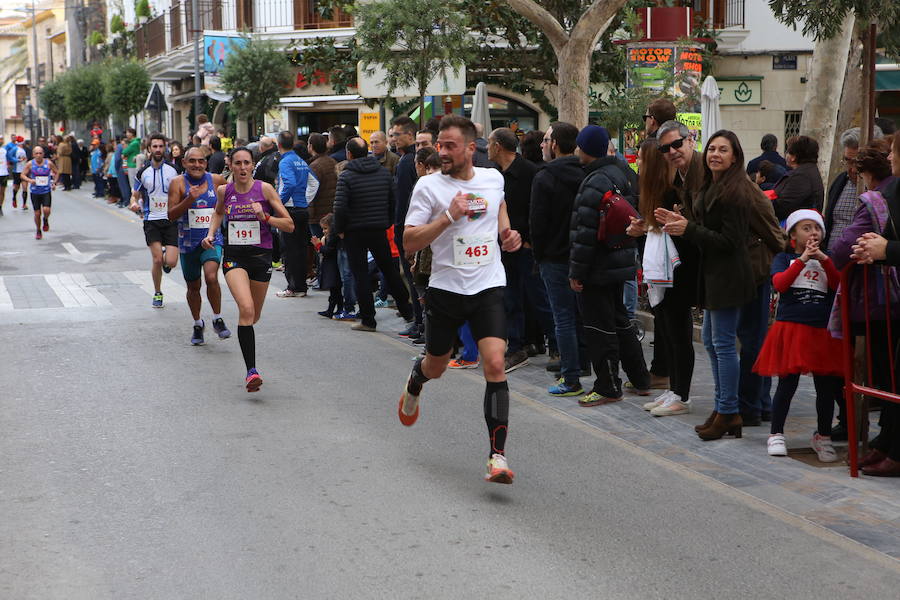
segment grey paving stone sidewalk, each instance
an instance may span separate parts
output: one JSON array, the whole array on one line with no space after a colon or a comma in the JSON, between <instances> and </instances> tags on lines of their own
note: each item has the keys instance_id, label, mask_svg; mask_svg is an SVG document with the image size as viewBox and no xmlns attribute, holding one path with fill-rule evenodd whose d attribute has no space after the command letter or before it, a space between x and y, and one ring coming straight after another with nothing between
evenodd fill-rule
<instances>
[{"instance_id":1,"label":"grey paving stone sidewalk","mask_svg":"<svg viewBox=\"0 0 900 600\"><path fill-rule=\"evenodd\" d=\"M508 374L511 390L663 458L895 558L900 558L900 479L852 478L844 461L826 466L814 466L791 457L768 457L766 450L768 422L759 427L744 427L742 439L727 438L710 442L700 441L692 426L703 422L713 408L713 384L707 355L701 344L695 344L696 364L692 389L692 413L685 415L655 418L641 408L649 398L628 394L621 403L589 408L578 407L577 398L557 398L546 394L546 388L554 382L553 374L546 371L547 355L532 357L528 364ZM787 421L785 434L789 450L793 453L809 447L811 437L817 425L811 379L802 378ZM379 311L380 331L396 339L393 329L400 330L400 319L395 328ZM652 354L652 332L648 332L643 344L648 363ZM593 377L582 379L582 384L589 390ZM845 451L846 445L835 444L840 454ZM475 376L481 371L464 371ZM873 418L872 429L878 431ZM813 455L811 463L818 464ZM459 373L448 373L447 378Z\"/></svg>"}]
</instances>

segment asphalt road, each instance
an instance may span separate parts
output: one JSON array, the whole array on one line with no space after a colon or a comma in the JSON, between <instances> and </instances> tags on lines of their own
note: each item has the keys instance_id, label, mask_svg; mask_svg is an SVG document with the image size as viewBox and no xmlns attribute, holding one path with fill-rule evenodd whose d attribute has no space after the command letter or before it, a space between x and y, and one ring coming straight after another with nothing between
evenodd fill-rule
<instances>
[{"instance_id":1,"label":"asphalt road","mask_svg":"<svg viewBox=\"0 0 900 600\"><path fill-rule=\"evenodd\" d=\"M0 599L215 598L669 598L897 598L899 562L628 444L514 393L507 455L518 477L511 487L482 482L488 448L479 371L453 372L426 386L419 423L407 430L396 418L397 396L418 350L390 335L403 325L390 311L379 311L380 334L358 333L314 314L328 303L322 291L300 300L273 297L282 276L276 273L256 336L258 365L266 383L259 394L249 395L243 389L243 365L236 339L210 340L204 347L190 347L190 322L178 269L166 277L166 308L154 311L147 289L149 257L137 219L90 197L87 190L55 193L51 232L34 241L30 213L12 209L7 198L0 222L0 430ZM227 324L236 327L236 308L225 291L224 312Z\"/></svg>"}]
</instances>

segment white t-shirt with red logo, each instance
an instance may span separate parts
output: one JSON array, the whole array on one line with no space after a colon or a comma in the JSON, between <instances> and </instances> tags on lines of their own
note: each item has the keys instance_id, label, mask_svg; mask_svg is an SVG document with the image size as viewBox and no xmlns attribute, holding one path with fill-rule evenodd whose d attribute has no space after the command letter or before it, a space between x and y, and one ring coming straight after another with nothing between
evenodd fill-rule
<instances>
[{"instance_id":1,"label":"white t-shirt with red logo","mask_svg":"<svg viewBox=\"0 0 900 600\"><path fill-rule=\"evenodd\" d=\"M445 213L458 191L468 195L469 211L446 229L430 244L433 254L429 287L465 295L473 295L487 289L506 285L505 272L501 262L498 234L498 217L501 205L504 201L504 178L496 169L474 167L474 176L468 181L437 173L421 177L413 190L405 222L406 226L423 226L437 219L446 219Z\"/></svg>"}]
</instances>

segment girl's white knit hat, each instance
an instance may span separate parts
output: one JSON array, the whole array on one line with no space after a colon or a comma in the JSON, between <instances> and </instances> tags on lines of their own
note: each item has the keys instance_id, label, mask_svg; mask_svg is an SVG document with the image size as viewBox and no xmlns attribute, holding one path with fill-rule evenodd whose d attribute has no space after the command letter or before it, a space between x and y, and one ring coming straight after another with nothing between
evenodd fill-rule
<instances>
[{"instance_id":1,"label":"girl's white knit hat","mask_svg":"<svg viewBox=\"0 0 900 600\"><path fill-rule=\"evenodd\" d=\"M823 217L818 211L811 209L802 209L792 212L787 218L785 224L785 231L790 232L793 227L800 221L805 220L811 220L817 223L823 232L825 231L825 227Z\"/></svg>"}]
</instances>

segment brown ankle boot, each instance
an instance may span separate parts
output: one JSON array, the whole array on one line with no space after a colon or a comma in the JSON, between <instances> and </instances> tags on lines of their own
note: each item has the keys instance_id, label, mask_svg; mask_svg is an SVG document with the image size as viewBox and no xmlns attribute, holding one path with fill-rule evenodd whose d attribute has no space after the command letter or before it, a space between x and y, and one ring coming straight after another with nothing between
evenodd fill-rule
<instances>
[{"instance_id":1,"label":"brown ankle boot","mask_svg":"<svg viewBox=\"0 0 900 600\"><path fill-rule=\"evenodd\" d=\"M695 432L699 432L704 429L706 429L711 426L718 414L718 413L715 409L709 416L703 424L694 427Z\"/></svg>"},{"instance_id":2,"label":"brown ankle boot","mask_svg":"<svg viewBox=\"0 0 900 600\"><path fill-rule=\"evenodd\" d=\"M717 414L713 422L709 427L698 432L699 437L705 441L709 441L719 439L728 434L732 434L737 438L742 438L742 420L740 414Z\"/></svg>"}]
</instances>

